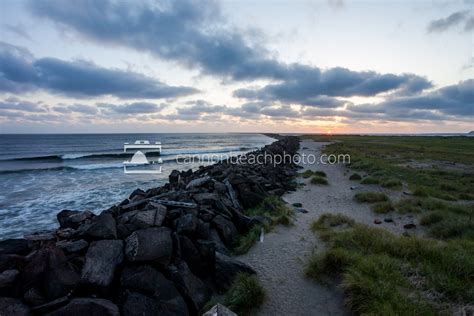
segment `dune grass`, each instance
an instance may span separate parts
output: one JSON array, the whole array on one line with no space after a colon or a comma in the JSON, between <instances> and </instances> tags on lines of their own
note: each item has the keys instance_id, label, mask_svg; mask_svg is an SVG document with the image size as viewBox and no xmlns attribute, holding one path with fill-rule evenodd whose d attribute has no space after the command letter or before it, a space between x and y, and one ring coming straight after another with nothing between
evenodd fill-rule
<instances>
[{"instance_id":1,"label":"dune grass","mask_svg":"<svg viewBox=\"0 0 474 316\"><path fill-rule=\"evenodd\" d=\"M389 201L389 197L385 194L380 192L362 192L354 194L354 198L355 200L360 203L373 203L380 202Z\"/></svg>"},{"instance_id":2,"label":"dune grass","mask_svg":"<svg viewBox=\"0 0 474 316\"><path fill-rule=\"evenodd\" d=\"M355 171L362 170L370 174L370 176L361 180L369 184L380 184L387 181L389 185L396 184L389 179L403 180L411 190L415 190L427 197L439 198L448 201L461 200L473 200L474 194L474 139L467 137L425 137L391 136L371 136L337 135L330 136L316 135L305 135L304 137L316 140L337 141L325 147L325 153L338 155L345 154L350 154L350 168Z\"/></svg>"},{"instance_id":3,"label":"dune grass","mask_svg":"<svg viewBox=\"0 0 474 316\"><path fill-rule=\"evenodd\" d=\"M353 173L349 178L349 180L356 181L360 180L363 178L357 173Z\"/></svg>"},{"instance_id":4,"label":"dune grass","mask_svg":"<svg viewBox=\"0 0 474 316\"><path fill-rule=\"evenodd\" d=\"M239 273L236 277L231 287L225 296L224 305L234 312L239 315L248 315L259 307L263 303L265 296L265 292L257 277L249 274Z\"/></svg>"},{"instance_id":5,"label":"dune grass","mask_svg":"<svg viewBox=\"0 0 474 316\"><path fill-rule=\"evenodd\" d=\"M284 203L279 197L273 196L269 196L261 203L256 207L245 210L245 215L250 216L263 216L269 219L269 225L255 225L250 231L243 235L240 235L236 244L232 251L234 254L239 255L246 253L260 238L261 229L263 228L265 232L270 231L276 225L290 226L293 222L292 218L294 214L293 208Z\"/></svg>"},{"instance_id":6,"label":"dune grass","mask_svg":"<svg viewBox=\"0 0 474 316\"><path fill-rule=\"evenodd\" d=\"M327 176L325 172L321 171L304 170L306 171L303 172L298 175L304 178L309 178L313 176L324 177L326 177Z\"/></svg>"},{"instance_id":7,"label":"dune grass","mask_svg":"<svg viewBox=\"0 0 474 316\"><path fill-rule=\"evenodd\" d=\"M375 213L384 214L394 211L394 208L391 202L392 201L381 201L383 202L379 202L373 205L372 204L372 209Z\"/></svg>"},{"instance_id":8,"label":"dune grass","mask_svg":"<svg viewBox=\"0 0 474 316\"><path fill-rule=\"evenodd\" d=\"M443 313L452 313L452 307L459 305L466 305L474 300L474 286L472 280L474 273L474 241L456 240L445 242L414 237L396 236L384 230L359 224L344 225L340 224L333 226L331 224L343 222L338 215L326 214L311 226L329 241L327 251L313 255L307 265L305 272L308 277L319 280L335 276L342 276L342 284L347 296L347 304L356 314L391 315L433 315Z\"/></svg>"},{"instance_id":9,"label":"dune grass","mask_svg":"<svg viewBox=\"0 0 474 316\"><path fill-rule=\"evenodd\" d=\"M312 183L310 184L321 185L328 185L328 182L326 178L320 176L316 176L316 175L312 177L310 181Z\"/></svg>"}]
</instances>

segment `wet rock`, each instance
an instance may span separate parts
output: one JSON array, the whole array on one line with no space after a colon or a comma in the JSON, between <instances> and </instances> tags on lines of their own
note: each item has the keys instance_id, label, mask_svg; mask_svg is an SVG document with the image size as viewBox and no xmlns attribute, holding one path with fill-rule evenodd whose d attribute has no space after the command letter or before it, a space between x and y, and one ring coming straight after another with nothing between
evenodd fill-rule
<instances>
[{"instance_id":1,"label":"wet rock","mask_svg":"<svg viewBox=\"0 0 474 316\"><path fill-rule=\"evenodd\" d=\"M36 314L42 314L53 311L65 305L69 302L69 297L65 296L52 301L35 307L31 309L32 312Z\"/></svg>"},{"instance_id":2,"label":"wet rock","mask_svg":"<svg viewBox=\"0 0 474 316\"><path fill-rule=\"evenodd\" d=\"M230 255L230 251L228 249L224 244L221 239L217 230L213 229L211 229L210 232L209 239L213 244L215 248L215 250L226 255Z\"/></svg>"},{"instance_id":3,"label":"wet rock","mask_svg":"<svg viewBox=\"0 0 474 316\"><path fill-rule=\"evenodd\" d=\"M376 224L382 224L382 221L379 219L375 219L374 222Z\"/></svg>"},{"instance_id":4,"label":"wet rock","mask_svg":"<svg viewBox=\"0 0 474 316\"><path fill-rule=\"evenodd\" d=\"M193 312L196 313L201 310L210 298L211 296L211 292L209 288L197 277L191 272L187 264L183 260L175 265L169 266L169 271L172 279L178 289L185 297L191 305Z\"/></svg>"},{"instance_id":5,"label":"wet rock","mask_svg":"<svg viewBox=\"0 0 474 316\"><path fill-rule=\"evenodd\" d=\"M391 218L385 218L384 221L388 223L393 222L393 219Z\"/></svg>"},{"instance_id":6,"label":"wet rock","mask_svg":"<svg viewBox=\"0 0 474 316\"><path fill-rule=\"evenodd\" d=\"M6 239L0 241L0 255L14 254L21 255L25 255L30 251L29 242L25 239Z\"/></svg>"},{"instance_id":7,"label":"wet rock","mask_svg":"<svg viewBox=\"0 0 474 316\"><path fill-rule=\"evenodd\" d=\"M164 275L148 265L141 265L139 266L126 267L122 273L121 282L122 288L127 289L145 294L159 301L159 307L160 311L159 315L187 315L187 309L186 304L176 288L173 282L165 278Z\"/></svg>"},{"instance_id":8,"label":"wet rock","mask_svg":"<svg viewBox=\"0 0 474 316\"><path fill-rule=\"evenodd\" d=\"M196 179L191 180L187 185L186 188L188 190L192 188L196 188L204 185L210 181L212 177L208 176L204 176Z\"/></svg>"},{"instance_id":9,"label":"wet rock","mask_svg":"<svg viewBox=\"0 0 474 316\"><path fill-rule=\"evenodd\" d=\"M57 219L59 223L61 228L71 228L75 229L79 227L80 224L88 219L90 219L95 216L94 214L88 211L80 212L82 211L67 210L63 210L57 214Z\"/></svg>"},{"instance_id":10,"label":"wet rock","mask_svg":"<svg viewBox=\"0 0 474 316\"><path fill-rule=\"evenodd\" d=\"M88 242L82 239L74 241L64 240L56 242L56 246L66 252L70 253L79 252L86 249L88 246Z\"/></svg>"},{"instance_id":11,"label":"wet rock","mask_svg":"<svg viewBox=\"0 0 474 316\"><path fill-rule=\"evenodd\" d=\"M215 202L219 200L219 195L215 193L199 193L193 195L193 199L199 204L210 205L214 204Z\"/></svg>"},{"instance_id":12,"label":"wet rock","mask_svg":"<svg viewBox=\"0 0 474 316\"><path fill-rule=\"evenodd\" d=\"M0 297L0 315L3 316L26 316L30 315L29 308L19 300L17 299L6 297Z\"/></svg>"},{"instance_id":13,"label":"wet rock","mask_svg":"<svg viewBox=\"0 0 474 316\"><path fill-rule=\"evenodd\" d=\"M116 222L112 215L108 213L102 213L94 218L93 222L87 225L85 229L85 235L93 239L117 239Z\"/></svg>"},{"instance_id":14,"label":"wet rock","mask_svg":"<svg viewBox=\"0 0 474 316\"><path fill-rule=\"evenodd\" d=\"M179 234L183 234L192 235L196 230L198 224L198 220L196 216L192 214L186 214L178 219L177 224L176 230Z\"/></svg>"},{"instance_id":15,"label":"wet rock","mask_svg":"<svg viewBox=\"0 0 474 316\"><path fill-rule=\"evenodd\" d=\"M139 228L146 228L154 226L161 226L166 216L167 210L165 206L159 204L155 204L155 206L151 206L155 209L146 210L137 212L133 218L132 217L131 223L132 223Z\"/></svg>"},{"instance_id":16,"label":"wet rock","mask_svg":"<svg viewBox=\"0 0 474 316\"><path fill-rule=\"evenodd\" d=\"M168 264L173 250L171 235L171 230L164 227L154 228L156 227L134 231L126 240L125 253L128 260L132 262L154 261L164 265Z\"/></svg>"},{"instance_id":17,"label":"wet rock","mask_svg":"<svg viewBox=\"0 0 474 316\"><path fill-rule=\"evenodd\" d=\"M296 208L301 208L303 206L302 203L296 202L298 203L293 203L292 206Z\"/></svg>"},{"instance_id":18,"label":"wet rock","mask_svg":"<svg viewBox=\"0 0 474 316\"><path fill-rule=\"evenodd\" d=\"M169 176L169 181L172 185L172 183L177 183L179 181L180 173L178 170L172 170L172 171Z\"/></svg>"},{"instance_id":19,"label":"wet rock","mask_svg":"<svg viewBox=\"0 0 474 316\"><path fill-rule=\"evenodd\" d=\"M407 223L409 224L405 224L403 227L406 229L412 229L416 228L416 225L413 223Z\"/></svg>"},{"instance_id":20,"label":"wet rock","mask_svg":"<svg viewBox=\"0 0 474 316\"><path fill-rule=\"evenodd\" d=\"M77 298L73 299L66 305L57 310L46 315L51 316L81 316L85 315L92 316L118 316L120 315L118 307L110 301L105 299L93 298Z\"/></svg>"},{"instance_id":21,"label":"wet rock","mask_svg":"<svg viewBox=\"0 0 474 316\"><path fill-rule=\"evenodd\" d=\"M238 235L237 230L235 226L232 222L221 215L218 215L213 219L212 224L218 232L223 241L227 247L232 247L235 243Z\"/></svg>"},{"instance_id":22,"label":"wet rock","mask_svg":"<svg viewBox=\"0 0 474 316\"><path fill-rule=\"evenodd\" d=\"M127 296L125 302L123 306L123 316L134 316L138 315L143 316L151 316L160 315L159 304L157 300L149 297L140 293L134 292L130 292Z\"/></svg>"},{"instance_id":23,"label":"wet rock","mask_svg":"<svg viewBox=\"0 0 474 316\"><path fill-rule=\"evenodd\" d=\"M244 263L233 258L220 253L216 251L215 274L215 285L219 291L225 291L229 289L233 281L237 274L241 272L250 274L254 274L256 273L251 267Z\"/></svg>"},{"instance_id":24,"label":"wet rock","mask_svg":"<svg viewBox=\"0 0 474 316\"><path fill-rule=\"evenodd\" d=\"M99 289L104 289L110 286L113 280L114 274L117 267L123 260L124 257L123 252L123 241L119 240L100 240L91 244L87 252L84 266L82 271L81 282L86 285Z\"/></svg>"},{"instance_id":25,"label":"wet rock","mask_svg":"<svg viewBox=\"0 0 474 316\"><path fill-rule=\"evenodd\" d=\"M10 287L13 285L20 271L13 269L11 270L6 270L1 273L0 274L0 289L2 289Z\"/></svg>"},{"instance_id":26,"label":"wet rock","mask_svg":"<svg viewBox=\"0 0 474 316\"><path fill-rule=\"evenodd\" d=\"M145 197L147 193L142 190L138 188L139 189L134 190L131 194L130 193L129 200L134 200L138 195L141 198Z\"/></svg>"}]
</instances>

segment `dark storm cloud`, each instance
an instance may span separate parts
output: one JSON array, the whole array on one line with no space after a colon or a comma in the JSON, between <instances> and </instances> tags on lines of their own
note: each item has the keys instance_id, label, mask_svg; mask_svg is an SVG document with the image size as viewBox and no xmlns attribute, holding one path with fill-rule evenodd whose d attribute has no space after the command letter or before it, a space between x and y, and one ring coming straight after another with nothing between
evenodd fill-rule
<instances>
[{"instance_id":1,"label":"dark storm cloud","mask_svg":"<svg viewBox=\"0 0 474 316\"><path fill-rule=\"evenodd\" d=\"M169 86L152 78L134 72L103 68L87 61L65 61L53 58L45 58L35 59L29 51L23 48L0 42L0 91L15 93L34 91L40 89L64 95L80 97L89 97L105 95L111 95L121 98L169 98L187 95L197 92L194 88Z\"/></svg>"},{"instance_id":2,"label":"dark storm cloud","mask_svg":"<svg viewBox=\"0 0 474 316\"><path fill-rule=\"evenodd\" d=\"M447 17L434 20L429 23L426 30L430 33L438 32L439 33L443 32L458 25L462 23L468 19L469 11L459 11L451 14ZM465 25L465 31L467 31L473 26L469 26L470 24L469 19Z\"/></svg>"},{"instance_id":3,"label":"dark storm cloud","mask_svg":"<svg viewBox=\"0 0 474 316\"><path fill-rule=\"evenodd\" d=\"M409 111L418 111L418 114L413 117L426 116L429 111L435 111L441 114L468 117L474 117L474 79L459 82L458 84L444 87L423 95L414 96L389 99L375 105L365 104L367 105L354 105L346 107L352 112L367 113L396 113L394 112L406 113ZM416 114L416 112L411 113Z\"/></svg>"},{"instance_id":4,"label":"dark storm cloud","mask_svg":"<svg viewBox=\"0 0 474 316\"><path fill-rule=\"evenodd\" d=\"M405 95L410 95L431 87L431 83L425 79L411 74L396 75L390 74L379 74L375 72L356 72L343 68L333 68L323 72L298 67L295 71L294 79L275 84L271 84L259 89L239 89L234 92L234 96L249 99L269 101L277 101L322 107L335 107L342 106L344 102L331 97L372 96L383 92L392 91L397 91L398 94Z\"/></svg>"},{"instance_id":5,"label":"dark storm cloud","mask_svg":"<svg viewBox=\"0 0 474 316\"><path fill-rule=\"evenodd\" d=\"M365 95L374 95L379 93L400 90L413 93L432 86L426 79L413 75L378 74L374 72L356 72L341 68L335 68L323 71L316 67L299 64L285 64L272 57L267 49L255 41L250 40L246 34L228 26L216 2L205 1L181 0L144 3L139 4L125 1L99 1L85 0L72 2L57 0L39 0L29 2L34 14L51 20L63 27L70 29L89 39L100 43L130 47L140 51L146 51L159 58L178 62L187 67L200 69L203 74L213 75L226 79L250 81L258 79L268 79L282 82L278 85L270 85L263 91L248 91L249 95L262 92L265 97L273 95L284 101L300 100L296 93L304 93L304 102L308 104L315 103L311 98L321 95L340 96ZM245 91L239 92L243 98Z\"/></svg>"}]
</instances>

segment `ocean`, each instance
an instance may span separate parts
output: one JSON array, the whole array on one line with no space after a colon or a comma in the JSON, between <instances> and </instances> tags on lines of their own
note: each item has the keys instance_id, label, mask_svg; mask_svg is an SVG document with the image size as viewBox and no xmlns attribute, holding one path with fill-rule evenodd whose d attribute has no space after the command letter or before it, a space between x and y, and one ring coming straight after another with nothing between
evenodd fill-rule
<instances>
[{"instance_id":1,"label":"ocean","mask_svg":"<svg viewBox=\"0 0 474 316\"><path fill-rule=\"evenodd\" d=\"M245 153L271 143L275 139L259 134L233 134L66 134L0 135L0 239L20 237L29 232L52 229L57 227L56 214L63 209L80 210L88 210L97 213L127 198L131 192L137 188L146 189L163 185L168 181L168 176L173 169L183 170L195 169L200 165L210 164L220 157ZM149 149L142 149L149 161L161 161L149 169L131 165L127 170L156 170L161 166L161 173L125 173L123 161L130 161L137 149L124 153L124 143L135 144L136 141L161 142L161 154L149 153Z\"/></svg>"}]
</instances>

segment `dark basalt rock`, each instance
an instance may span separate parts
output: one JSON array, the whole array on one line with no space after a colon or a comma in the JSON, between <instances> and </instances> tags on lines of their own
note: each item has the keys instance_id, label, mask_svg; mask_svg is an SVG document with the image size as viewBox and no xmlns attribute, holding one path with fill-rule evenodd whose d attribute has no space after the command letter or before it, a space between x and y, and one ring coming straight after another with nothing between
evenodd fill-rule
<instances>
[{"instance_id":1,"label":"dark basalt rock","mask_svg":"<svg viewBox=\"0 0 474 316\"><path fill-rule=\"evenodd\" d=\"M180 234L184 234L193 235L196 230L198 224L198 220L196 216L192 214L187 214L185 215L180 217L177 222L176 231Z\"/></svg>"},{"instance_id":2,"label":"dark basalt rock","mask_svg":"<svg viewBox=\"0 0 474 316\"><path fill-rule=\"evenodd\" d=\"M211 292L207 285L203 282L191 272L187 264L183 260L175 265L169 265L169 272L173 281L180 292L188 303L188 306L190 306L193 313L196 313L201 310L210 298L211 296Z\"/></svg>"},{"instance_id":3,"label":"dark basalt rock","mask_svg":"<svg viewBox=\"0 0 474 316\"><path fill-rule=\"evenodd\" d=\"M226 246L231 247L234 245L237 239L238 234L237 230L235 226L232 222L221 215L217 215L213 220L212 222L212 226L217 230L222 240L225 244Z\"/></svg>"},{"instance_id":4,"label":"dark basalt rock","mask_svg":"<svg viewBox=\"0 0 474 316\"><path fill-rule=\"evenodd\" d=\"M236 275L241 272L251 274L257 273L249 266L242 262L227 256L216 251L215 270L215 282L216 286L219 291L225 291L229 289Z\"/></svg>"},{"instance_id":5,"label":"dark basalt rock","mask_svg":"<svg viewBox=\"0 0 474 316\"><path fill-rule=\"evenodd\" d=\"M131 292L127 294L125 302L123 306L123 316L151 316L160 315L159 310L159 304L157 300L149 297L143 294L135 292Z\"/></svg>"},{"instance_id":6,"label":"dark basalt rock","mask_svg":"<svg viewBox=\"0 0 474 316\"><path fill-rule=\"evenodd\" d=\"M82 211L67 210L63 210L57 214L57 219L59 223L61 228L72 228L74 229L78 227L83 222L96 216L92 213L88 211L80 212Z\"/></svg>"},{"instance_id":7,"label":"dark basalt rock","mask_svg":"<svg viewBox=\"0 0 474 316\"><path fill-rule=\"evenodd\" d=\"M17 299L12 298L8 297L0 297L0 315L3 316L26 316L30 315L29 308L19 300Z\"/></svg>"},{"instance_id":8,"label":"dark basalt rock","mask_svg":"<svg viewBox=\"0 0 474 316\"><path fill-rule=\"evenodd\" d=\"M49 316L85 316L83 315L92 316L120 316L119 308L109 300L96 298L77 298L71 300L68 304L55 311L52 312L46 315Z\"/></svg>"},{"instance_id":9,"label":"dark basalt rock","mask_svg":"<svg viewBox=\"0 0 474 316\"><path fill-rule=\"evenodd\" d=\"M128 261L135 262L153 261L164 265L168 265L173 249L171 235L171 230L164 227L160 227L158 228L150 228L138 230L132 233L125 241L126 244L125 249L125 253Z\"/></svg>"},{"instance_id":10,"label":"dark basalt rock","mask_svg":"<svg viewBox=\"0 0 474 316\"><path fill-rule=\"evenodd\" d=\"M64 240L57 242L56 241L56 246L66 252L70 253L79 252L86 249L89 245L87 241L80 239L81 240L72 241Z\"/></svg>"},{"instance_id":11,"label":"dark basalt rock","mask_svg":"<svg viewBox=\"0 0 474 316\"><path fill-rule=\"evenodd\" d=\"M0 241L0 255L14 254L19 255L25 255L30 251L29 242L25 239L8 239Z\"/></svg>"},{"instance_id":12,"label":"dark basalt rock","mask_svg":"<svg viewBox=\"0 0 474 316\"><path fill-rule=\"evenodd\" d=\"M123 252L123 241L119 240L100 240L91 244L87 252L85 264L82 270L81 283L97 289L105 289L109 287L113 281L115 270L120 263L122 262L124 257Z\"/></svg>"},{"instance_id":13,"label":"dark basalt rock","mask_svg":"<svg viewBox=\"0 0 474 316\"><path fill-rule=\"evenodd\" d=\"M114 218L111 214L107 213L103 213L95 217L91 223L87 224L83 227L85 235L90 238L95 239L116 239L117 237L116 222Z\"/></svg>"}]
</instances>

